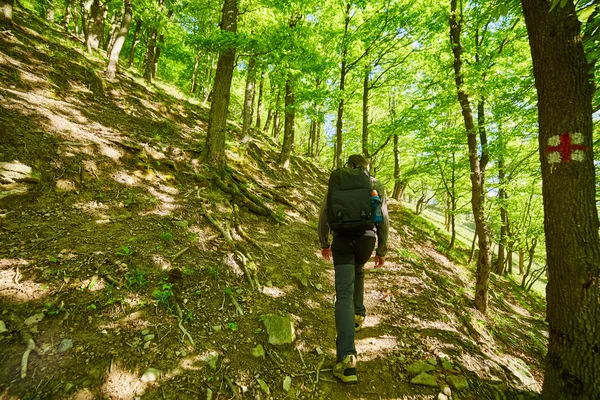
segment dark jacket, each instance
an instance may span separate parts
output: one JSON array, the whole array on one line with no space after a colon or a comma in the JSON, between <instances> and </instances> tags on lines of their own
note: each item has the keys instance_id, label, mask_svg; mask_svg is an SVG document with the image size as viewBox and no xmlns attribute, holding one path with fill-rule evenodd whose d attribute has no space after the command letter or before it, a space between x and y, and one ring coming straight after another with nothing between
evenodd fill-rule
<instances>
[{"instance_id":1,"label":"dark jacket","mask_svg":"<svg viewBox=\"0 0 600 400\"><path fill-rule=\"evenodd\" d=\"M387 245L389 226L389 218L387 206L387 197L385 191L385 187L375 178L371 176L372 187L377 191L382 202L382 206L383 222L376 225L375 231L377 235L377 247L376 254L382 257L385 257L387 250ZM330 248L330 243L329 239L330 229L328 224L327 211L327 193L321 207L319 218L319 223L318 230L321 248Z\"/></svg>"}]
</instances>

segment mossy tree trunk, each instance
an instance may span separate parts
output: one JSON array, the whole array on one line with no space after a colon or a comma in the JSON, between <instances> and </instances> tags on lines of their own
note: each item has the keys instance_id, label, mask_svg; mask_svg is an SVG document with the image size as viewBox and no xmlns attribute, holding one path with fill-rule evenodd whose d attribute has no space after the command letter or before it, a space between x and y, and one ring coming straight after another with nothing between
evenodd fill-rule
<instances>
[{"instance_id":1,"label":"mossy tree trunk","mask_svg":"<svg viewBox=\"0 0 600 400\"><path fill-rule=\"evenodd\" d=\"M235 47L229 47L220 53L216 72L211 105L209 116L206 144L204 148L203 157L204 161L219 172L224 171L225 161L225 144L227 125L227 118L230 96L230 92L234 66L236 49ZM222 11L221 30L236 33L237 28L238 5L237 0L224 0Z\"/></svg>"},{"instance_id":2,"label":"mossy tree trunk","mask_svg":"<svg viewBox=\"0 0 600 400\"><path fill-rule=\"evenodd\" d=\"M594 94L593 70L585 55L581 35L581 27L573 0L567 0L553 7L548 0L521 0L530 43L535 81L538 97L539 141L544 209L544 224L548 270L547 301L547 320L549 324L549 340L542 394L542 399L600 399L600 242L598 234L599 224L595 196L595 177L593 151L592 99Z\"/></svg>"},{"instance_id":3,"label":"mossy tree trunk","mask_svg":"<svg viewBox=\"0 0 600 400\"><path fill-rule=\"evenodd\" d=\"M132 17L132 0L126 0L124 12L120 27L110 53L107 69L107 79L114 79L118 68L118 60L124 43L129 31Z\"/></svg>"},{"instance_id":4,"label":"mossy tree trunk","mask_svg":"<svg viewBox=\"0 0 600 400\"><path fill-rule=\"evenodd\" d=\"M256 60L255 56L251 56L248 63L247 75L244 102L243 113L242 136L241 143L246 143L250 140L249 131L252 124L253 110L253 104L255 92L255 86Z\"/></svg>"}]
</instances>

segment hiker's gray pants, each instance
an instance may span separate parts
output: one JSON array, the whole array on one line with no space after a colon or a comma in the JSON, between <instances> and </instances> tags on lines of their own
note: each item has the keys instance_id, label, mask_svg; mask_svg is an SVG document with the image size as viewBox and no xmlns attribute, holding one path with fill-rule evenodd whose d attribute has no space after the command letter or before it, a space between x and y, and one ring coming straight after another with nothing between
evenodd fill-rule
<instances>
[{"instance_id":1,"label":"hiker's gray pants","mask_svg":"<svg viewBox=\"0 0 600 400\"><path fill-rule=\"evenodd\" d=\"M371 235L349 236L335 235L331 246L334 263L336 296L335 309L335 315L337 335L336 344L336 353L338 362L348 355L357 354L354 343L355 325L354 318L355 314L365 316L366 311L363 303L364 297L364 264L368 261L375 246L376 237Z\"/></svg>"}]
</instances>

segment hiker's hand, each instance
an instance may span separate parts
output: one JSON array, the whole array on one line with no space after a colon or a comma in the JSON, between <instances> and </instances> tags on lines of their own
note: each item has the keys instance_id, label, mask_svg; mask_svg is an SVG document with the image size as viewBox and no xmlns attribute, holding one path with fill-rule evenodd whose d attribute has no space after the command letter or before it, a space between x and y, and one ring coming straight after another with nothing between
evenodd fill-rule
<instances>
[{"instance_id":1,"label":"hiker's hand","mask_svg":"<svg viewBox=\"0 0 600 400\"><path fill-rule=\"evenodd\" d=\"M374 267L375 269L379 268L383 266L385 262L385 257L382 257L378 255L376 255L375 258L375 263Z\"/></svg>"},{"instance_id":2,"label":"hiker's hand","mask_svg":"<svg viewBox=\"0 0 600 400\"><path fill-rule=\"evenodd\" d=\"M327 261L330 261L332 256L332 253L331 248L321 248L321 254L323 258Z\"/></svg>"}]
</instances>

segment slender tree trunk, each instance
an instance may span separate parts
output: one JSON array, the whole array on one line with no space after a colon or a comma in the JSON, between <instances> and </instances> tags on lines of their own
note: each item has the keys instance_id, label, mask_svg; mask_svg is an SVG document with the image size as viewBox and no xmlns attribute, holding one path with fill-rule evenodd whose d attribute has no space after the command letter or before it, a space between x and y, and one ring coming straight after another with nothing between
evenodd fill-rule
<instances>
[{"instance_id":1,"label":"slender tree trunk","mask_svg":"<svg viewBox=\"0 0 600 400\"><path fill-rule=\"evenodd\" d=\"M398 135L394 135L393 141L394 165L394 170L393 174L394 182L394 186L392 196L395 200L399 200L402 183L401 181L400 160L399 138Z\"/></svg>"},{"instance_id":2,"label":"slender tree trunk","mask_svg":"<svg viewBox=\"0 0 600 400\"><path fill-rule=\"evenodd\" d=\"M267 114L267 116L265 124L263 130L263 132L267 133L269 129L272 117L273 112L271 108L269 108Z\"/></svg>"},{"instance_id":3,"label":"slender tree trunk","mask_svg":"<svg viewBox=\"0 0 600 400\"><path fill-rule=\"evenodd\" d=\"M261 117L263 105L263 101L264 79L264 72L261 72L259 87L259 91L257 103L256 114L256 122L255 126L257 130L261 128Z\"/></svg>"},{"instance_id":4,"label":"slender tree trunk","mask_svg":"<svg viewBox=\"0 0 600 400\"><path fill-rule=\"evenodd\" d=\"M46 20L50 22L54 22L55 17L54 10L54 1L52 0L47 0L46 7L47 7L46 10L45 16Z\"/></svg>"},{"instance_id":5,"label":"slender tree trunk","mask_svg":"<svg viewBox=\"0 0 600 400\"><path fill-rule=\"evenodd\" d=\"M67 32L69 31L69 26L71 18L73 0L66 0L66 4L65 13L62 25L64 30Z\"/></svg>"},{"instance_id":6,"label":"slender tree trunk","mask_svg":"<svg viewBox=\"0 0 600 400\"><path fill-rule=\"evenodd\" d=\"M460 41L461 25L457 17L462 18L457 10L457 0L451 0L450 33L454 62L455 79L458 99L460 104L466 129L471 173L472 195L471 200L477 235L479 239L479 251L476 276L475 308L484 314L487 312L488 304L489 279L491 267L490 234L485 218L483 189L484 185L483 176L478 157L477 138L477 132L474 124L473 115L469 99L464 87L462 72L462 49Z\"/></svg>"},{"instance_id":7,"label":"slender tree trunk","mask_svg":"<svg viewBox=\"0 0 600 400\"><path fill-rule=\"evenodd\" d=\"M191 84L190 93L194 95L197 89L198 68L202 52L198 51L196 56L192 74Z\"/></svg>"},{"instance_id":8,"label":"slender tree trunk","mask_svg":"<svg viewBox=\"0 0 600 400\"><path fill-rule=\"evenodd\" d=\"M342 54L340 74L340 82L339 91L340 95L338 107L336 126L336 140L334 148L334 168L342 168L343 132L343 117L345 97L345 81L347 73L347 52L348 52L346 40L348 33L350 21L350 16L351 4L349 1L346 5L345 16L345 27L342 45Z\"/></svg>"},{"instance_id":9,"label":"slender tree trunk","mask_svg":"<svg viewBox=\"0 0 600 400\"><path fill-rule=\"evenodd\" d=\"M111 52L115 42L118 32L120 28L120 24L118 22L118 14L114 14L111 20L111 27L110 32L106 41L107 46L106 47L107 54L110 55ZM121 22L122 24L124 14L121 17ZM124 7L126 6L124 3Z\"/></svg>"},{"instance_id":10,"label":"slender tree trunk","mask_svg":"<svg viewBox=\"0 0 600 400\"><path fill-rule=\"evenodd\" d=\"M321 125L320 116L317 118L315 130L315 141L316 145L315 154L315 158L319 158L322 147L320 145L321 129Z\"/></svg>"},{"instance_id":11,"label":"slender tree trunk","mask_svg":"<svg viewBox=\"0 0 600 400\"><path fill-rule=\"evenodd\" d=\"M138 37L142 26L142 21L140 17L136 18L136 28L135 28L130 51L128 66L127 68L131 68L133 64L135 54L135 50L139 41Z\"/></svg>"},{"instance_id":12,"label":"slender tree trunk","mask_svg":"<svg viewBox=\"0 0 600 400\"><path fill-rule=\"evenodd\" d=\"M255 72L256 58L252 55L249 60L248 65L246 84L244 100L243 114L242 137L241 142L246 143L250 140L249 131L251 127L252 123L253 111L253 104L255 88Z\"/></svg>"},{"instance_id":13,"label":"slender tree trunk","mask_svg":"<svg viewBox=\"0 0 600 400\"><path fill-rule=\"evenodd\" d=\"M278 140L279 142L280 130L280 104L281 94L279 89L278 91L276 103L276 109L274 117L273 136L277 142Z\"/></svg>"},{"instance_id":14,"label":"slender tree trunk","mask_svg":"<svg viewBox=\"0 0 600 400\"><path fill-rule=\"evenodd\" d=\"M363 96L362 100L363 104L362 113L362 151L364 156L368 161L370 158L370 154L368 149L369 135L368 127L369 121L369 107L368 103L369 91L369 79L370 69L367 67L365 67L363 79Z\"/></svg>"},{"instance_id":15,"label":"slender tree trunk","mask_svg":"<svg viewBox=\"0 0 600 400\"><path fill-rule=\"evenodd\" d=\"M93 0L80 0L81 6L82 27L82 31L84 35L84 39L87 50L89 54L92 51L90 39L90 22Z\"/></svg>"},{"instance_id":16,"label":"slender tree trunk","mask_svg":"<svg viewBox=\"0 0 600 400\"><path fill-rule=\"evenodd\" d=\"M456 171L455 152L452 152L452 163L451 186L450 200L451 210L450 214L451 236L451 240L449 246L449 250L452 250L455 244L456 238L456 214L457 208L456 183Z\"/></svg>"},{"instance_id":17,"label":"slender tree trunk","mask_svg":"<svg viewBox=\"0 0 600 400\"><path fill-rule=\"evenodd\" d=\"M154 61L156 49L156 43L158 35L158 28L151 28L148 34L148 40L145 57L144 64L144 78L146 82L151 83L154 75Z\"/></svg>"},{"instance_id":18,"label":"slender tree trunk","mask_svg":"<svg viewBox=\"0 0 600 400\"><path fill-rule=\"evenodd\" d=\"M132 0L126 0L124 5L125 7L123 16L120 27L110 53L107 71L107 79L114 79L118 68L118 61L124 43L129 31L132 17Z\"/></svg>"},{"instance_id":19,"label":"slender tree trunk","mask_svg":"<svg viewBox=\"0 0 600 400\"><path fill-rule=\"evenodd\" d=\"M579 22L573 0L567 0L551 9L551 3L545 0L521 0L530 43L535 81L538 97L539 141L544 207L544 224L548 270L547 301L547 320L549 324L549 340L541 399L600 399L600 242L598 234L599 223L595 199L595 178L593 146L592 100L594 93L593 70L586 59L582 42Z\"/></svg>"},{"instance_id":20,"label":"slender tree trunk","mask_svg":"<svg viewBox=\"0 0 600 400\"><path fill-rule=\"evenodd\" d=\"M209 114L209 118L206 142L204 149L203 156L204 161L220 173L223 171L225 164L225 146L227 123L227 118L230 95L231 84L234 68L236 48L232 47L226 49L219 55L213 91L213 97ZM221 30L230 32L235 34L237 30L238 5L237 0L224 0L222 11Z\"/></svg>"},{"instance_id":21,"label":"slender tree trunk","mask_svg":"<svg viewBox=\"0 0 600 400\"><path fill-rule=\"evenodd\" d=\"M86 47L87 47L89 51L98 50L100 43L104 33L104 6L100 0L93 0L91 7L89 24Z\"/></svg>"},{"instance_id":22,"label":"slender tree trunk","mask_svg":"<svg viewBox=\"0 0 600 400\"><path fill-rule=\"evenodd\" d=\"M496 267L496 272L500 275L504 274L505 270L505 251L507 239L508 219L508 214L506 206L507 197L505 187L506 182L505 175L504 157L501 154L498 161L498 171L500 187L498 195L500 205L501 223L498 254L498 257Z\"/></svg>"},{"instance_id":23,"label":"slender tree trunk","mask_svg":"<svg viewBox=\"0 0 600 400\"><path fill-rule=\"evenodd\" d=\"M8 27L12 26L12 20L13 8L14 0L0 0L0 27Z\"/></svg>"},{"instance_id":24,"label":"slender tree trunk","mask_svg":"<svg viewBox=\"0 0 600 400\"><path fill-rule=\"evenodd\" d=\"M156 77L156 76L158 69L158 64L162 50L164 46L164 33L161 33L158 39L158 44L155 49L151 72L153 81ZM170 19L172 15L173 11L169 11L168 14L168 18Z\"/></svg>"},{"instance_id":25,"label":"slender tree trunk","mask_svg":"<svg viewBox=\"0 0 600 400\"><path fill-rule=\"evenodd\" d=\"M295 103L293 83L289 77L286 81L285 104L284 138L280 155L279 162L285 169L289 169L289 162L294 143L294 132L295 110Z\"/></svg>"},{"instance_id":26,"label":"slender tree trunk","mask_svg":"<svg viewBox=\"0 0 600 400\"><path fill-rule=\"evenodd\" d=\"M519 268L519 274L524 274L524 254L525 254L523 249L519 249L519 260L518 264Z\"/></svg>"}]
</instances>

